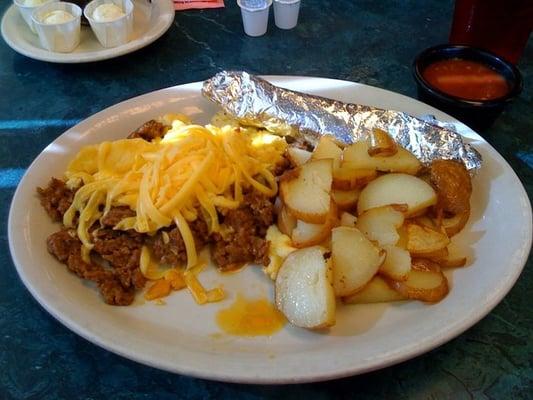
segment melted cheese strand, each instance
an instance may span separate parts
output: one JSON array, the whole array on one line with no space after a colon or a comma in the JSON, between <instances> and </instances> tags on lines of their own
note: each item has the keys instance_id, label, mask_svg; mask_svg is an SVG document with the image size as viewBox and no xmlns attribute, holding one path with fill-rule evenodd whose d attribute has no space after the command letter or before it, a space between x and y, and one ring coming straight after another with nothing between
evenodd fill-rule
<instances>
[{"instance_id":1,"label":"melted cheese strand","mask_svg":"<svg viewBox=\"0 0 533 400\"><path fill-rule=\"evenodd\" d=\"M210 232L219 232L219 224L217 212L213 203L207 195L202 187L198 186L196 190L196 195L201 205L206 211L209 216L210 224Z\"/></svg>"},{"instance_id":2,"label":"melted cheese strand","mask_svg":"<svg viewBox=\"0 0 533 400\"><path fill-rule=\"evenodd\" d=\"M191 268L197 264L197 255L196 248L193 235L186 221L178 210L175 217L175 222L185 244L187 257L187 269Z\"/></svg>"},{"instance_id":3,"label":"melted cheese strand","mask_svg":"<svg viewBox=\"0 0 533 400\"><path fill-rule=\"evenodd\" d=\"M85 251L82 251L82 257L85 262L89 263L90 261L88 251L94 246L91 242L89 233L89 229L97 219L98 220L102 213L98 210L99 206L103 203L105 196L104 192L100 191L94 191L92 194L86 206L81 213L79 217L77 232L78 237L82 243Z\"/></svg>"}]
</instances>

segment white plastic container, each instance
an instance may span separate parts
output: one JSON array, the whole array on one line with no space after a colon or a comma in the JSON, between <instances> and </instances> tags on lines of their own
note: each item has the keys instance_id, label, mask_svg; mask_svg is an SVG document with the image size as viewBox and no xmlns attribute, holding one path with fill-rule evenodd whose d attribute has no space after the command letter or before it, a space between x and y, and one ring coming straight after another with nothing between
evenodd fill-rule
<instances>
[{"instance_id":1,"label":"white plastic container","mask_svg":"<svg viewBox=\"0 0 533 400\"><path fill-rule=\"evenodd\" d=\"M264 35L267 31L270 6L272 5L272 0L236 0L241 10L241 14L245 33L250 36L255 37Z\"/></svg>"},{"instance_id":2,"label":"white plastic container","mask_svg":"<svg viewBox=\"0 0 533 400\"><path fill-rule=\"evenodd\" d=\"M51 2L33 11L32 18L33 25L38 35L42 47L50 51L66 53L71 52L77 47L80 41L80 28L82 11L80 7L72 3L58 2ZM48 14L57 10L66 11L74 17L72 20L53 24L43 22Z\"/></svg>"},{"instance_id":3,"label":"white plastic container","mask_svg":"<svg viewBox=\"0 0 533 400\"><path fill-rule=\"evenodd\" d=\"M56 2L59 0L46 0L40 1L38 0L33 2L33 4L29 4L23 0L14 0L13 2L19 11L23 19L32 31L32 32L37 33L33 26L32 17L33 12L37 9L48 3L52 2Z\"/></svg>"},{"instance_id":4,"label":"white plastic container","mask_svg":"<svg viewBox=\"0 0 533 400\"><path fill-rule=\"evenodd\" d=\"M300 6L301 0L274 0L274 11L275 23L278 28L283 29L292 29L297 25L299 13Z\"/></svg>"},{"instance_id":5,"label":"white plastic container","mask_svg":"<svg viewBox=\"0 0 533 400\"><path fill-rule=\"evenodd\" d=\"M131 0L93 0L84 8L84 14L89 22L92 29L101 45L107 48L116 47L125 44L130 41L133 31L133 12L134 6ZM99 22L93 18L93 14L96 8L103 4L114 4L120 8L126 14L112 21L106 22Z\"/></svg>"}]
</instances>

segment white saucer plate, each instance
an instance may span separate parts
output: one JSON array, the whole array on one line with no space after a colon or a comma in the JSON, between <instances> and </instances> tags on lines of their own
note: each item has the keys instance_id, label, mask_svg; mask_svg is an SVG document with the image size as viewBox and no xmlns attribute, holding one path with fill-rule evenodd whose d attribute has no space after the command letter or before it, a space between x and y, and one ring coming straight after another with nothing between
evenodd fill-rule
<instances>
[{"instance_id":1,"label":"white saucer plate","mask_svg":"<svg viewBox=\"0 0 533 400\"><path fill-rule=\"evenodd\" d=\"M25 56L38 60L56 63L82 63L99 61L118 57L138 50L152 43L164 34L170 27L174 19L174 7L172 0L153 0L151 12L144 6L140 6L142 2L134 10L134 30L132 40L125 44L114 48L103 48L89 26L82 26L79 46L72 53L61 53L49 51L41 47L38 36L32 32L20 15L15 5L10 6L3 16L0 27L2 36L8 45L15 51Z\"/></svg>"}]
</instances>

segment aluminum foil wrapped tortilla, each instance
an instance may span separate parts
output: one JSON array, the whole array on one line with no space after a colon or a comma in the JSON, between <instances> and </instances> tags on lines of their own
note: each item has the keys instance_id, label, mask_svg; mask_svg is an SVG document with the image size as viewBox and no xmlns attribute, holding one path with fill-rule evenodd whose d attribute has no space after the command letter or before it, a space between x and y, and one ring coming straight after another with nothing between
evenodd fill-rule
<instances>
[{"instance_id":1,"label":"aluminum foil wrapped tortilla","mask_svg":"<svg viewBox=\"0 0 533 400\"><path fill-rule=\"evenodd\" d=\"M422 162L427 163L434 159L457 159L463 161L468 170L475 172L481 165L482 159L480 154L468 144L464 143L461 136L452 130L423 120L402 112L381 109L363 105L351 104L316 96L301 93L277 87L263 79L242 71L223 71L204 82L202 92L205 97L217 104L227 113L236 118L244 125L263 127L276 134L286 135L315 144L321 135L331 135L339 142L349 144L366 137L373 128L379 128L385 130L403 147L415 154Z\"/></svg>"}]
</instances>

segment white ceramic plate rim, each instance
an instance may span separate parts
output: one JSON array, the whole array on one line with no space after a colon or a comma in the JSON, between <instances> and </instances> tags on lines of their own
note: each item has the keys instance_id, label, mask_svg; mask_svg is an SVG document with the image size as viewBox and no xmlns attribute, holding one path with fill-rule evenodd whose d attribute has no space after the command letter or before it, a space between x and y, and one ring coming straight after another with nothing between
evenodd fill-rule
<instances>
[{"instance_id":1,"label":"white ceramic plate rim","mask_svg":"<svg viewBox=\"0 0 533 400\"><path fill-rule=\"evenodd\" d=\"M372 360L366 359L359 364L345 365L325 364L323 369L304 371L292 371L284 375L278 371L256 371L252 365L240 368L238 373L212 369L208 363L199 367L183 361L162 360L151 357L150 352L132 348L120 342L111 342L102 338L96 329L90 330L82 325L78 315L65 315L58 311L57 305L50 299L42 295L39 283L30 281L25 273L26 266L20 262L20 250L14 243L23 236L18 230L14 219L21 190L33 168L45 154L46 149L34 161L28 169L15 193L11 206L8 223L9 244L14 263L23 283L42 306L60 322L76 333L99 346L130 359L158 368L195 377L234 382L277 384L317 381L343 377L379 369L414 357L441 345L460 334L480 320L500 302L517 280L527 259L531 244L532 233L531 220L531 207L526 193L517 176L503 158L478 135L462 124L457 123L457 127L472 141L485 145L500 165L509 173L512 184L518 187L520 200L527 202L522 208L523 221L531 221L523 230L518 256L510 261L508 272L494 289L482 301L458 312L455 320L444 329L433 334L416 343L407 343L396 351L385 354L377 354ZM202 83L198 82L160 90L131 99L108 108L88 118L66 132L47 148L62 140L66 140L70 132L76 128L86 127L117 114L128 105L163 99L173 91L199 91ZM288 87L293 85L302 90L297 84L303 80L325 86L342 83L349 87L354 85L364 87L383 95L398 96L407 103L413 103L441 118L453 121L452 118L424 104L410 98L380 89L345 81L320 78L271 76L266 78L277 84Z\"/></svg>"},{"instance_id":2,"label":"white ceramic plate rim","mask_svg":"<svg viewBox=\"0 0 533 400\"><path fill-rule=\"evenodd\" d=\"M118 57L133 52L151 44L163 35L170 27L174 19L174 9L172 0L154 0L153 4L159 8L159 17L147 31L141 36L121 46L113 48L103 48L95 51L64 53L51 52L15 37L11 34L12 29L8 29L8 24L15 24L11 19L19 17L21 23L24 23L17 10L14 4L7 9L2 19L0 28L2 36L6 43L15 51L30 58L42 61L57 63L81 63L101 61ZM15 28L16 31L21 28Z\"/></svg>"}]
</instances>

